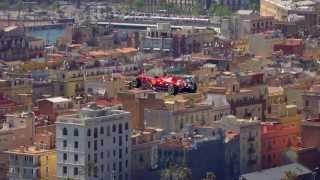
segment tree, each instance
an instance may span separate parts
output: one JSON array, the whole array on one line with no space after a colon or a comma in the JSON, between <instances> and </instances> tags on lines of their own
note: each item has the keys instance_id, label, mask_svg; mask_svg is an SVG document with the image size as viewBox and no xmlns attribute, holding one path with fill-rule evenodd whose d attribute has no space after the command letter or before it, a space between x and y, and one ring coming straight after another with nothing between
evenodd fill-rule
<instances>
[{"instance_id":1,"label":"tree","mask_svg":"<svg viewBox=\"0 0 320 180\"><path fill-rule=\"evenodd\" d=\"M144 0L134 0L134 1L133 5L135 9L140 10L142 10L144 6L145 5Z\"/></svg>"},{"instance_id":2,"label":"tree","mask_svg":"<svg viewBox=\"0 0 320 180\"><path fill-rule=\"evenodd\" d=\"M249 8L256 11L259 11L260 5L260 1L258 0L249 0Z\"/></svg>"},{"instance_id":3,"label":"tree","mask_svg":"<svg viewBox=\"0 0 320 180\"><path fill-rule=\"evenodd\" d=\"M232 13L228 6L224 5L222 5L214 4L213 6L212 4L209 10L209 14L212 16L230 16Z\"/></svg>"},{"instance_id":4,"label":"tree","mask_svg":"<svg viewBox=\"0 0 320 180\"><path fill-rule=\"evenodd\" d=\"M51 4L52 8L51 6L52 10L54 10L57 14L60 10L60 5L58 1L54 1L52 5Z\"/></svg>"},{"instance_id":5,"label":"tree","mask_svg":"<svg viewBox=\"0 0 320 180\"><path fill-rule=\"evenodd\" d=\"M24 5L22 0L19 0L17 3L16 7L18 11L18 19L20 19L21 15L21 11L23 10L24 6Z\"/></svg>"},{"instance_id":6,"label":"tree","mask_svg":"<svg viewBox=\"0 0 320 180\"><path fill-rule=\"evenodd\" d=\"M161 176L161 180L192 180L192 173L190 169L186 167L178 167L177 165L170 163L169 162L168 168L162 171Z\"/></svg>"},{"instance_id":7,"label":"tree","mask_svg":"<svg viewBox=\"0 0 320 180\"><path fill-rule=\"evenodd\" d=\"M284 177L280 180L297 180L297 176L294 172L290 171L286 171Z\"/></svg>"},{"instance_id":8,"label":"tree","mask_svg":"<svg viewBox=\"0 0 320 180\"><path fill-rule=\"evenodd\" d=\"M191 14L194 16L200 15L202 10L200 3L197 1L195 1L195 3L191 8Z\"/></svg>"},{"instance_id":9,"label":"tree","mask_svg":"<svg viewBox=\"0 0 320 180\"><path fill-rule=\"evenodd\" d=\"M179 169L178 167L177 174L177 180L192 180L192 173L190 169L185 167L180 167Z\"/></svg>"},{"instance_id":10,"label":"tree","mask_svg":"<svg viewBox=\"0 0 320 180\"><path fill-rule=\"evenodd\" d=\"M207 172L206 177L201 180L216 180L216 177L214 173L212 172Z\"/></svg>"}]
</instances>

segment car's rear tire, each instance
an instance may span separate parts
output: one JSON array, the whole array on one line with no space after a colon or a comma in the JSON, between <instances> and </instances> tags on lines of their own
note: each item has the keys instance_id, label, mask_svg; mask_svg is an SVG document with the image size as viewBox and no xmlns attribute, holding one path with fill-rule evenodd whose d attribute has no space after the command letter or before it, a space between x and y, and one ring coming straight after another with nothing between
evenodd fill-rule
<instances>
[{"instance_id":1,"label":"car's rear tire","mask_svg":"<svg viewBox=\"0 0 320 180\"><path fill-rule=\"evenodd\" d=\"M131 82L131 87L134 88L140 88L141 86L141 80L140 79L136 79Z\"/></svg>"},{"instance_id":2,"label":"car's rear tire","mask_svg":"<svg viewBox=\"0 0 320 180\"><path fill-rule=\"evenodd\" d=\"M175 85L170 85L168 88L168 93L171 95L177 95L178 93L178 87L174 86Z\"/></svg>"}]
</instances>

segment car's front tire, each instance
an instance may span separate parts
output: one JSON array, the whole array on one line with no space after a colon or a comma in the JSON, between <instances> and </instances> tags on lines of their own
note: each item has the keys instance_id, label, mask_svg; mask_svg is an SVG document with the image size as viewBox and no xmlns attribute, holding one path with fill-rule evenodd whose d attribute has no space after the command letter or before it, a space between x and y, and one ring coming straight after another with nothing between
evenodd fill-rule
<instances>
[{"instance_id":1,"label":"car's front tire","mask_svg":"<svg viewBox=\"0 0 320 180\"><path fill-rule=\"evenodd\" d=\"M194 83L191 88L190 91L190 93L196 93L197 91L197 85L198 84Z\"/></svg>"}]
</instances>

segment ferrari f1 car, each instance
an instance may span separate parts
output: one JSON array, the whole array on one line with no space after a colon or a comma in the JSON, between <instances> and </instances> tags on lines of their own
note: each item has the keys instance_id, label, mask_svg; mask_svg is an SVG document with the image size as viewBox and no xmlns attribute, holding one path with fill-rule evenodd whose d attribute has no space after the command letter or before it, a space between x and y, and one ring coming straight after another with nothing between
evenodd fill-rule
<instances>
[{"instance_id":1,"label":"ferrari f1 car","mask_svg":"<svg viewBox=\"0 0 320 180\"><path fill-rule=\"evenodd\" d=\"M187 76L189 75L182 76L178 76L172 75L160 77L154 76L156 77L145 75L139 75L136 79L130 82L129 85L132 88L136 88L151 89L157 91L166 91L171 95L175 95L182 92L195 93L197 90L197 85L193 77L194 76Z\"/></svg>"}]
</instances>

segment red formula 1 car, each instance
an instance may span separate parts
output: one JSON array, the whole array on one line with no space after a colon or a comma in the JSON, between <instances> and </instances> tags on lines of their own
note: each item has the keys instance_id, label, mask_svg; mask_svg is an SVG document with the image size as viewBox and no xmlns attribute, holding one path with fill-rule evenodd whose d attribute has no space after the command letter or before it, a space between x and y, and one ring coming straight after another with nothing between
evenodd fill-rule
<instances>
[{"instance_id":1,"label":"red formula 1 car","mask_svg":"<svg viewBox=\"0 0 320 180\"><path fill-rule=\"evenodd\" d=\"M182 76L174 76L172 75L160 77L156 77L144 75L139 75L138 77L129 84L131 88L135 88L152 89L156 91L167 91L170 95L175 95L181 92L195 93L197 90L197 85L193 77L188 75Z\"/></svg>"}]
</instances>

